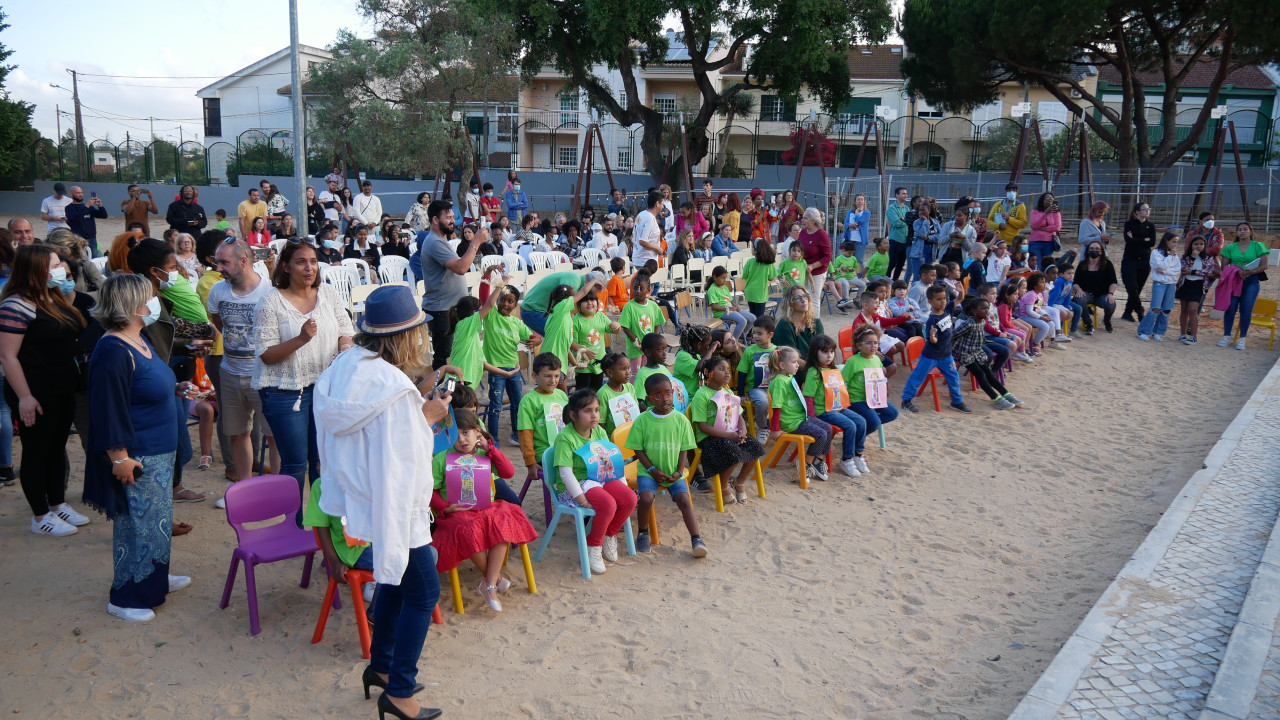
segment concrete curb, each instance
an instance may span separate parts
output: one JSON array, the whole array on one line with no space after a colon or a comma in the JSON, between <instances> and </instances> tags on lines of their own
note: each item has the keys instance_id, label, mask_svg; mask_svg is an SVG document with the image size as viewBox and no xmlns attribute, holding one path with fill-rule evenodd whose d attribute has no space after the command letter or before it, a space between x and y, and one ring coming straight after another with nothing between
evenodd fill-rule
<instances>
[{"instance_id":1,"label":"concrete curb","mask_svg":"<svg viewBox=\"0 0 1280 720\"><path fill-rule=\"evenodd\" d=\"M1131 612L1129 587L1150 577L1208 487L1216 477L1268 397L1280 394L1280 365L1278 361L1263 379L1205 458L1204 467L1192 476L1151 531L1027 694L1009 716L1009 720L1051 720L1067 700L1080 678L1090 667L1101 646L1120 620ZM1238 674L1251 670L1255 689L1270 643L1271 624L1265 624L1265 634L1268 640L1255 660L1258 630L1269 612L1272 624L1280 607L1280 541L1273 535L1258 571L1262 575L1264 566L1269 566L1264 583L1274 578L1275 585L1264 602L1261 593L1249 627L1254 630L1240 633ZM1252 701L1252 693L1243 714L1219 716L1244 718ZM1238 641L1233 629L1227 655ZM1256 665L1244 665L1247 659L1256 661ZM1267 604L1275 601L1275 611ZM1216 716L1205 713L1206 720Z\"/></svg>"}]
</instances>

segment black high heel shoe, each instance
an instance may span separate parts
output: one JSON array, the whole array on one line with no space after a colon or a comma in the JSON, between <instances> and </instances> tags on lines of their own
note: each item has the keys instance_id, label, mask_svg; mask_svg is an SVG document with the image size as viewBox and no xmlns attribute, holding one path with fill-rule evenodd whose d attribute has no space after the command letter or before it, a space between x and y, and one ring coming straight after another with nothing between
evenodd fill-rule
<instances>
[{"instance_id":1,"label":"black high heel shoe","mask_svg":"<svg viewBox=\"0 0 1280 720\"><path fill-rule=\"evenodd\" d=\"M432 720L441 716L443 712L441 709L431 708L420 708L419 713L415 716L411 717L403 713L390 699L384 691L379 697L377 705L379 720L385 720L385 715L389 713L395 718L402 720Z\"/></svg>"},{"instance_id":2,"label":"black high heel shoe","mask_svg":"<svg viewBox=\"0 0 1280 720\"><path fill-rule=\"evenodd\" d=\"M388 682L384 680L375 672L374 672L371 665L367 665L363 673L362 678L366 700L371 699L370 687L375 686L385 690ZM420 683L416 683L413 689L413 695L420 692L426 687Z\"/></svg>"}]
</instances>

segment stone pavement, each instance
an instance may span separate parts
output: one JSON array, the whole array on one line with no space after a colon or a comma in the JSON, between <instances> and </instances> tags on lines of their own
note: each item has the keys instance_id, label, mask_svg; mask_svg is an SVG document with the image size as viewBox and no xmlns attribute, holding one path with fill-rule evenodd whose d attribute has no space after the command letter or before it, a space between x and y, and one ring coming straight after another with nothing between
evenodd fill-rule
<instances>
[{"instance_id":1,"label":"stone pavement","mask_svg":"<svg viewBox=\"0 0 1280 720\"><path fill-rule=\"evenodd\" d=\"M1280 540L1268 547L1280 505L1280 369L1278 364L1265 378L1206 459L1205 468L1192 477L1160 521L1011 716L1011 720L1172 718L1243 719L1252 704L1259 717L1280 717L1280 651L1272 633L1280 603Z\"/></svg>"}]
</instances>

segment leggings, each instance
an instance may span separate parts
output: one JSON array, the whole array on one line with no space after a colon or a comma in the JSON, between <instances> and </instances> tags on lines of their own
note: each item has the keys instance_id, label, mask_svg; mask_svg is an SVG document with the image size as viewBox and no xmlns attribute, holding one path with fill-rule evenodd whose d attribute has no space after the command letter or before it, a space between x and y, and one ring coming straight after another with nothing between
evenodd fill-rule
<instances>
[{"instance_id":1,"label":"leggings","mask_svg":"<svg viewBox=\"0 0 1280 720\"><path fill-rule=\"evenodd\" d=\"M21 427L22 457L19 473L23 492L31 508L33 516L42 517L53 507L65 503L65 479L67 471L65 448L68 441L74 414L75 398L69 394L64 396L38 397L42 412L36 414L34 425ZM4 390L6 401L11 408L18 408L18 399L6 383Z\"/></svg>"},{"instance_id":2,"label":"leggings","mask_svg":"<svg viewBox=\"0 0 1280 720\"><path fill-rule=\"evenodd\" d=\"M1000 382L996 374L987 363L980 362L973 362L965 366L978 384L989 397L994 400L1008 393L1007 389Z\"/></svg>"},{"instance_id":3,"label":"leggings","mask_svg":"<svg viewBox=\"0 0 1280 720\"><path fill-rule=\"evenodd\" d=\"M597 514L592 518L586 541L589 547L600 547L605 536L613 537L617 535L637 505L638 500L636 492L630 489L624 481L609 481L584 493Z\"/></svg>"},{"instance_id":4,"label":"leggings","mask_svg":"<svg viewBox=\"0 0 1280 720\"><path fill-rule=\"evenodd\" d=\"M1042 308L1045 314L1049 315L1052 321L1052 330L1057 334L1061 334L1063 327L1061 309L1053 306L1046 306Z\"/></svg>"},{"instance_id":5,"label":"leggings","mask_svg":"<svg viewBox=\"0 0 1280 720\"><path fill-rule=\"evenodd\" d=\"M807 454L810 459L825 456L829 449L833 435L831 425L817 418L806 417L791 433L810 436L814 438L814 442L809 446Z\"/></svg>"},{"instance_id":6,"label":"leggings","mask_svg":"<svg viewBox=\"0 0 1280 720\"><path fill-rule=\"evenodd\" d=\"M849 409L824 412L819 419L841 429L842 433L843 452L842 459L847 460L857 455L861 455L865 449L865 441L867 434L867 424L865 419L859 414Z\"/></svg>"},{"instance_id":7,"label":"leggings","mask_svg":"<svg viewBox=\"0 0 1280 720\"><path fill-rule=\"evenodd\" d=\"M1027 335L1022 330L1010 327L1012 328L1002 328L1003 331L1012 335L1018 339L1018 344L1022 345L1022 350L1019 352L1025 352L1028 350L1027 343Z\"/></svg>"}]
</instances>

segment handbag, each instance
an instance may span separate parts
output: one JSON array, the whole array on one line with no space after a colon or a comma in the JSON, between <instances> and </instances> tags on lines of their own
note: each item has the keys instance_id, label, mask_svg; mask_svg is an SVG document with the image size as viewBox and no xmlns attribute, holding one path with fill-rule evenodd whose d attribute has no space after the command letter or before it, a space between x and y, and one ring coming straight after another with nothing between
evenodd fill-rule
<instances>
[{"instance_id":1,"label":"handbag","mask_svg":"<svg viewBox=\"0 0 1280 720\"><path fill-rule=\"evenodd\" d=\"M1054 233L1052 236L1052 248L1054 253L1061 251L1062 247L1060 239L1058 234Z\"/></svg>"}]
</instances>

